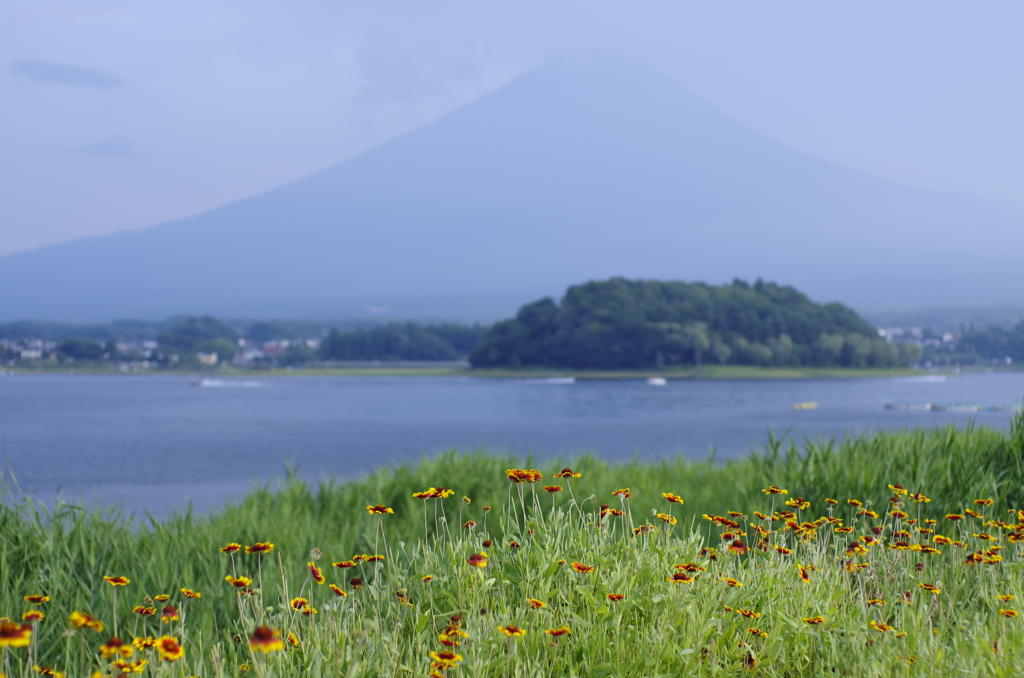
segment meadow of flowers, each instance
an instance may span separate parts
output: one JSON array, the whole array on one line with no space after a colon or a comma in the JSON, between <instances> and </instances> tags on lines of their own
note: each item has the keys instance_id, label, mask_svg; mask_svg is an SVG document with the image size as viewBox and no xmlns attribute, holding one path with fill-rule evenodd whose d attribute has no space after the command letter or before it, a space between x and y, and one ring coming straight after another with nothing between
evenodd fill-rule
<instances>
[{"instance_id":1,"label":"meadow of flowers","mask_svg":"<svg viewBox=\"0 0 1024 678\"><path fill-rule=\"evenodd\" d=\"M185 514L145 522L66 505L48 512L24 500L0 508L0 672L7 676L286 676L297 675L402 676L937 675L1017 675L1023 670L1024 614L1024 420L1007 432L972 427L922 430L787 447L772 439L764 451L730 463L672 461L610 465L587 457L548 467L487 454L450 454L415 465L387 468L341 486L329 481L314 489L294 475L275 487L258 487L242 502L204 519Z\"/></svg>"}]
</instances>

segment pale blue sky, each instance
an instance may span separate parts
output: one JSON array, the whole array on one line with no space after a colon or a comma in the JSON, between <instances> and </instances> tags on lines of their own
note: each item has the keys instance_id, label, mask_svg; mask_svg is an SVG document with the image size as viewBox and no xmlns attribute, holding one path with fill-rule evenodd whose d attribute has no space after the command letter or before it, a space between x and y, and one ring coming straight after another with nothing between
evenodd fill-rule
<instances>
[{"instance_id":1,"label":"pale blue sky","mask_svg":"<svg viewBox=\"0 0 1024 678\"><path fill-rule=\"evenodd\" d=\"M750 127L804 151L909 185L954 190L1024 204L1024 86L1024 2L834 2L613 2L587 1L493 3L442 1L428 3L252 0L152 2L140 0L3 0L0 17L0 255L78 237L138 228L198 212L319 170L452 110L553 56L606 50L663 72Z\"/></svg>"}]
</instances>

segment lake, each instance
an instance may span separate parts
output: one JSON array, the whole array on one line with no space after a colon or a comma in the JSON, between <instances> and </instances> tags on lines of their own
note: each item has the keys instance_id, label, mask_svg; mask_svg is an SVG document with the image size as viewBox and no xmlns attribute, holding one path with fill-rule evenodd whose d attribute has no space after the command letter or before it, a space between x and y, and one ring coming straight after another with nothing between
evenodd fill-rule
<instances>
[{"instance_id":1,"label":"lake","mask_svg":"<svg viewBox=\"0 0 1024 678\"><path fill-rule=\"evenodd\" d=\"M640 380L580 380L570 385L531 380L460 377L289 377L213 379L200 388L183 376L14 375L0 378L0 456L5 460L4 477L14 476L22 491L41 501L85 499L163 514L191 502L203 511L245 492L254 483L282 476L286 458L299 465L304 476L315 478L330 474L348 478L376 466L455 448L531 453L541 458L590 452L610 460L681 455L703 459L715 448L719 459L740 456L761 445L770 429L800 439L973 420L980 424L1007 427L1012 415L1006 412L963 412L885 409L884 402L1018 406L1024 393L1024 372L1005 372L936 377L823 380L678 380L659 387ZM794 410L793 404L814 401L817 409Z\"/></svg>"}]
</instances>

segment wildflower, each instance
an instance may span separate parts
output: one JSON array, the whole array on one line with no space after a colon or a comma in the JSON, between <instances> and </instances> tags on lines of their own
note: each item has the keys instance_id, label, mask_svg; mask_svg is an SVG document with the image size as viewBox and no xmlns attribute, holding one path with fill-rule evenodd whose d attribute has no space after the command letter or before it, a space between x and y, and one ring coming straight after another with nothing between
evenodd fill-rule
<instances>
[{"instance_id":1,"label":"wildflower","mask_svg":"<svg viewBox=\"0 0 1024 678\"><path fill-rule=\"evenodd\" d=\"M671 576L667 578L667 580L677 584L685 583L686 584L690 584L694 582L696 578L688 575L682 572L676 572Z\"/></svg>"},{"instance_id":2,"label":"wildflower","mask_svg":"<svg viewBox=\"0 0 1024 678\"><path fill-rule=\"evenodd\" d=\"M429 655L434 665L434 668L445 670L456 666L458 662L463 661L463 657L456 653L448 651L438 652L431 651Z\"/></svg>"},{"instance_id":3,"label":"wildflower","mask_svg":"<svg viewBox=\"0 0 1024 678\"><path fill-rule=\"evenodd\" d=\"M319 586L325 583L325 578L320 567L316 566L313 561L309 561L307 564L310 576Z\"/></svg>"},{"instance_id":4,"label":"wildflower","mask_svg":"<svg viewBox=\"0 0 1024 678\"><path fill-rule=\"evenodd\" d=\"M493 545L493 541L490 539L487 539L483 540L482 545L485 548L489 548Z\"/></svg>"},{"instance_id":5,"label":"wildflower","mask_svg":"<svg viewBox=\"0 0 1024 678\"><path fill-rule=\"evenodd\" d=\"M359 590L362 586L362 580L357 577L353 577L349 583L353 590Z\"/></svg>"},{"instance_id":6,"label":"wildflower","mask_svg":"<svg viewBox=\"0 0 1024 678\"><path fill-rule=\"evenodd\" d=\"M964 512L965 514L979 519L983 519L984 516L980 513L977 512L970 509L966 509Z\"/></svg>"},{"instance_id":7,"label":"wildflower","mask_svg":"<svg viewBox=\"0 0 1024 678\"><path fill-rule=\"evenodd\" d=\"M761 491L767 495L788 494L788 490L781 489L773 485Z\"/></svg>"},{"instance_id":8,"label":"wildflower","mask_svg":"<svg viewBox=\"0 0 1024 678\"><path fill-rule=\"evenodd\" d=\"M766 638L768 637L768 633L759 628L748 628L747 631L751 634L759 637Z\"/></svg>"},{"instance_id":9,"label":"wildflower","mask_svg":"<svg viewBox=\"0 0 1024 678\"><path fill-rule=\"evenodd\" d=\"M173 662L182 658L184 654L184 649L175 638L168 636L163 636L157 640L156 647L161 659L168 662Z\"/></svg>"},{"instance_id":10,"label":"wildflower","mask_svg":"<svg viewBox=\"0 0 1024 678\"><path fill-rule=\"evenodd\" d=\"M801 510L805 510L811 506L810 502L800 497L796 497L788 500L784 503L788 506Z\"/></svg>"},{"instance_id":11,"label":"wildflower","mask_svg":"<svg viewBox=\"0 0 1024 678\"><path fill-rule=\"evenodd\" d=\"M243 589L251 585L252 579L246 576L236 577L229 575L225 577L225 581L236 588Z\"/></svg>"},{"instance_id":12,"label":"wildflower","mask_svg":"<svg viewBox=\"0 0 1024 678\"><path fill-rule=\"evenodd\" d=\"M867 605L872 606L885 606L885 601L881 599L871 599L867 601Z\"/></svg>"},{"instance_id":13,"label":"wildflower","mask_svg":"<svg viewBox=\"0 0 1024 678\"><path fill-rule=\"evenodd\" d=\"M38 610L30 610L25 612L22 616L22 620L31 623L36 623L40 622L44 620L46 615L42 611Z\"/></svg>"},{"instance_id":14,"label":"wildflower","mask_svg":"<svg viewBox=\"0 0 1024 678\"><path fill-rule=\"evenodd\" d=\"M35 672L45 676L49 676L53 678L65 678L65 673L59 672L52 668L36 665L32 667Z\"/></svg>"},{"instance_id":15,"label":"wildflower","mask_svg":"<svg viewBox=\"0 0 1024 678\"><path fill-rule=\"evenodd\" d=\"M181 588L180 591L185 598L193 599L197 599L202 597L201 593L195 591L187 588Z\"/></svg>"},{"instance_id":16,"label":"wildflower","mask_svg":"<svg viewBox=\"0 0 1024 678\"><path fill-rule=\"evenodd\" d=\"M124 586L130 583L130 581L128 578L121 576L106 576L102 578L112 586Z\"/></svg>"},{"instance_id":17,"label":"wildflower","mask_svg":"<svg viewBox=\"0 0 1024 678\"><path fill-rule=\"evenodd\" d=\"M46 595L36 594L24 596L24 601L34 605L40 605L50 601L50 597Z\"/></svg>"},{"instance_id":18,"label":"wildflower","mask_svg":"<svg viewBox=\"0 0 1024 678\"><path fill-rule=\"evenodd\" d=\"M808 571L804 566L798 563L797 566L799 573L800 579L806 584L810 584L810 579Z\"/></svg>"},{"instance_id":19,"label":"wildflower","mask_svg":"<svg viewBox=\"0 0 1024 678\"><path fill-rule=\"evenodd\" d=\"M468 505L469 504L472 502L471 498L467 497L469 496L464 496L463 499L464 504Z\"/></svg>"},{"instance_id":20,"label":"wildflower","mask_svg":"<svg viewBox=\"0 0 1024 678\"><path fill-rule=\"evenodd\" d=\"M369 505L366 507L368 511L371 515L375 515L394 514L394 510L381 504L375 505Z\"/></svg>"},{"instance_id":21,"label":"wildflower","mask_svg":"<svg viewBox=\"0 0 1024 678\"><path fill-rule=\"evenodd\" d=\"M1002 602L1008 602L1016 599L1016 596L1009 594L1004 594L994 597Z\"/></svg>"},{"instance_id":22,"label":"wildflower","mask_svg":"<svg viewBox=\"0 0 1024 678\"><path fill-rule=\"evenodd\" d=\"M482 568L487 566L488 562L487 553L480 553L478 554L473 554L468 558L467 562L472 566Z\"/></svg>"},{"instance_id":23,"label":"wildflower","mask_svg":"<svg viewBox=\"0 0 1024 678\"><path fill-rule=\"evenodd\" d=\"M162 609L161 622L164 623L168 623L179 620L179 609L173 605L167 605Z\"/></svg>"},{"instance_id":24,"label":"wildflower","mask_svg":"<svg viewBox=\"0 0 1024 678\"><path fill-rule=\"evenodd\" d=\"M858 508L863 506L862 502L856 499L847 499L847 504Z\"/></svg>"},{"instance_id":25,"label":"wildflower","mask_svg":"<svg viewBox=\"0 0 1024 678\"><path fill-rule=\"evenodd\" d=\"M788 555L792 554L792 550L786 547L780 546L775 546L774 549L779 553L783 555Z\"/></svg>"},{"instance_id":26,"label":"wildflower","mask_svg":"<svg viewBox=\"0 0 1024 678\"><path fill-rule=\"evenodd\" d=\"M304 616L310 617L313 615L318 614L319 610L312 606L305 606L301 611Z\"/></svg>"},{"instance_id":27,"label":"wildflower","mask_svg":"<svg viewBox=\"0 0 1024 678\"><path fill-rule=\"evenodd\" d=\"M513 549L517 549L521 548L521 546L518 542L514 540L510 540L509 543L509 547Z\"/></svg>"},{"instance_id":28,"label":"wildflower","mask_svg":"<svg viewBox=\"0 0 1024 678\"><path fill-rule=\"evenodd\" d=\"M952 521L960 521L964 519L964 515L960 514L946 514L945 518Z\"/></svg>"},{"instance_id":29,"label":"wildflower","mask_svg":"<svg viewBox=\"0 0 1024 678\"><path fill-rule=\"evenodd\" d=\"M300 610L306 607L309 603L308 599L301 597L295 597L290 602L290 606L295 610Z\"/></svg>"},{"instance_id":30,"label":"wildflower","mask_svg":"<svg viewBox=\"0 0 1024 678\"><path fill-rule=\"evenodd\" d=\"M825 618L821 616L813 616L815 617L809 617L803 618L804 622L812 625L816 625L825 623Z\"/></svg>"},{"instance_id":31,"label":"wildflower","mask_svg":"<svg viewBox=\"0 0 1024 678\"><path fill-rule=\"evenodd\" d=\"M256 628L249 640L250 646L252 650L267 653L284 649L284 643L279 636L279 632L263 625Z\"/></svg>"},{"instance_id":32,"label":"wildflower","mask_svg":"<svg viewBox=\"0 0 1024 678\"><path fill-rule=\"evenodd\" d=\"M132 611L137 614L141 616L154 616L156 612L156 607L135 606Z\"/></svg>"},{"instance_id":33,"label":"wildflower","mask_svg":"<svg viewBox=\"0 0 1024 678\"><path fill-rule=\"evenodd\" d=\"M841 534L848 534L854 531L854 527L844 526L834 527L834 532Z\"/></svg>"},{"instance_id":34,"label":"wildflower","mask_svg":"<svg viewBox=\"0 0 1024 678\"><path fill-rule=\"evenodd\" d=\"M462 525L463 529L472 529L476 526L476 522L472 520L468 520Z\"/></svg>"},{"instance_id":35,"label":"wildflower","mask_svg":"<svg viewBox=\"0 0 1024 678\"><path fill-rule=\"evenodd\" d=\"M684 505L684 500L679 496L669 492L670 493L662 493L662 497L672 503L675 503L680 505Z\"/></svg>"},{"instance_id":36,"label":"wildflower","mask_svg":"<svg viewBox=\"0 0 1024 678\"><path fill-rule=\"evenodd\" d=\"M347 593L335 584L330 584L329 587L337 596L342 598L347 597Z\"/></svg>"},{"instance_id":37,"label":"wildflower","mask_svg":"<svg viewBox=\"0 0 1024 678\"><path fill-rule=\"evenodd\" d=\"M754 611L743 609L738 609L734 611L738 614L747 618L754 619L758 618L762 616L760 613Z\"/></svg>"},{"instance_id":38,"label":"wildflower","mask_svg":"<svg viewBox=\"0 0 1024 678\"><path fill-rule=\"evenodd\" d=\"M131 657L134 651L134 647L129 644L125 644L121 638L114 636L99 647L100 651L104 659L109 659L115 655L119 655L126 659Z\"/></svg>"},{"instance_id":39,"label":"wildflower","mask_svg":"<svg viewBox=\"0 0 1024 678\"><path fill-rule=\"evenodd\" d=\"M269 542L258 542L250 546L245 546L245 554L262 554L271 552L274 548L274 544Z\"/></svg>"},{"instance_id":40,"label":"wildflower","mask_svg":"<svg viewBox=\"0 0 1024 678\"><path fill-rule=\"evenodd\" d=\"M606 595L607 599L613 602L620 602L625 598L624 594L618 593L611 593Z\"/></svg>"},{"instance_id":41,"label":"wildflower","mask_svg":"<svg viewBox=\"0 0 1024 678\"><path fill-rule=\"evenodd\" d=\"M894 510L889 513L890 516L897 519L905 519L909 515L902 511L898 510Z\"/></svg>"},{"instance_id":42,"label":"wildflower","mask_svg":"<svg viewBox=\"0 0 1024 678\"><path fill-rule=\"evenodd\" d=\"M221 548L220 551L223 553L233 554L241 550L243 548L240 544L232 542Z\"/></svg>"},{"instance_id":43,"label":"wildflower","mask_svg":"<svg viewBox=\"0 0 1024 678\"><path fill-rule=\"evenodd\" d=\"M1014 618L1019 616L1018 611L1011 609L999 609L999 614L1005 617L1010 618Z\"/></svg>"},{"instance_id":44,"label":"wildflower","mask_svg":"<svg viewBox=\"0 0 1024 678\"><path fill-rule=\"evenodd\" d=\"M481 507L483 511L483 512L488 513L491 511L491 507L489 506L483 506Z\"/></svg>"},{"instance_id":45,"label":"wildflower","mask_svg":"<svg viewBox=\"0 0 1024 678\"><path fill-rule=\"evenodd\" d=\"M569 468L563 468L561 472L555 474L554 477L557 478L580 478L582 474L574 472Z\"/></svg>"},{"instance_id":46,"label":"wildflower","mask_svg":"<svg viewBox=\"0 0 1024 678\"><path fill-rule=\"evenodd\" d=\"M880 623L874 620L870 621L870 626L874 629L880 632L893 631L894 627L884 623Z\"/></svg>"},{"instance_id":47,"label":"wildflower","mask_svg":"<svg viewBox=\"0 0 1024 678\"><path fill-rule=\"evenodd\" d=\"M439 485L435 492L436 498L444 499L454 495L455 494L454 490L449 489Z\"/></svg>"},{"instance_id":48,"label":"wildflower","mask_svg":"<svg viewBox=\"0 0 1024 678\"><path fill-rule=\"evenodd\" d=\"M973 503L980 506L991 506L995 501L991 498L987 498L985 499L976 499Z\"/></svg>"},{"instance_id":49,"label":"wildflower","mask_svg":"<svg viewBox=\"0 0 1024 678\"><path fill-rule=\"evenodd\" d=\"M632 495L629 487L617 490L611 494L614 496L618 496L623 499L629 499Z\"/></svg>"},{"instance_id":50,"label":"wildflower","mask_svg":"<svg viewBox=\"0 0 1024 678\"><path fill-rule=\"evenodd\" d=\"M931 584L925 583L919 583L917 587L937 595L941 594L941 589Z\"/></svg>"},{"instance_id":51,"label":"wildflower","mask_svg":"<svg viewBox=\"0 0 1024 678\"><path fill-rule=\"evenodd\" d=\"M677 524L677 519L673 516L663 513L657 513L657 517L664 522L669 523L667 524L673 525Z\"/></svg>"},{"instance_id":52,"label":"wildflower","mask_svg":"<svg viewBox=\"0 0 1024 678\"><path fill-rule=\"evenodd\" d=\"M564 627L553 629L547 629L543 632L553 637L560 637L571 633L571 629L566 626L562 626Z\"/></svg>"},{"instance_id":53,"label":"wildflower","mask_svg":"<svg viewBox=\"0 0 1024 678\"><path fill-rule=\"evenodd\" d=\"M531 598L527 601L533 609L539 609L547 606L547 603L537 599Z\"/></svg>"},{"instance_id":54,"label":"wildflower","mask_svg":"<svg viewBox=\"0 0 1024 678\"><path fill-rule=\"evenodd\" d=\"M332 566L338 568L343 569L352 568L356 566L356 561L340 561L332 563Z\"/></svg>"},{"instance_id":55,"label":"wildflower","mask_svg":"<svg viewBox=\"0 0 1024 678\"><path fill-rule=\"evenodd\" d=\"M144 659L140 659L133 661L129 661L122 659L113 662L111 666L123 674L136 673L142 673L146 665L148 664L148 660Z\"/></svg>"},{"instance_id":56,"label":"wildflower","mask_svg":"<svg viewBox=\"0 0 1024 678\"><path fill-rule=\"evenodd\" d=\"M744 587L743 583L742 583L737 580L730 577L722 577L721 581L725 582L728 586L736 588L737 587Z\"/></svg>"},{"instance_id":57,"label":"wildflower","mask_svg":"<svg viewBox=\"0 0 1024 678\"><path fill-rule=\"evenodd\" d=\"M549 486L544 486L544 490L549 493L555 493L560 492L564 489L559 485L547 485Z\"/></svg>"},{"instance_id":58,"label":"wildflower","mask_svg":"<svg viewBox=\"0 0 1024 678\"><path fill-rule=\"evenodd\" d=\"M582 564L578 562L572 562L571 567L578 573L590 573L594 571L594 566L590 566Z\"/></svg>"},{"instance_id":59,"label":"wildflower","mask_svg":"<svg viewBox=\"0 0 1024 678\"><path fill-rule=\"evenodd\" d=\"M0 622L0 648L15 648L28 646L31 640L32 632L32 628L31 624L19 624L5 620Z\"/></svg>"},{"instance_id":60,"label":"wildflower","mask_svg":"<svg viewBox=\"0 0 1024 678\"><path fill-rule=\"evenodd\" d=\"M85 613L75 611L70 614L69 620L72 628L89 628L101 633L105 628L102 622Z\"/></svg>"},{"instance_id":61,"label":"wildflower","mask_svg":"<svg viewBox=\"0 0 1024 678\"><path fill-rule=\"evenodd\" d=\"M413 607L412 603L409 601L408 596L404 591L400 590L396 592L396 596L402 604L407 605L405 606Z\"/></svg>"},{"instance_id":62,"label":"wildflower","mask_svg":"<svg viewBox=\"0 0 1024 678\"><path fill-rule=\"evenodd\" d=\"M702 572L706 571L706 568L698 565L694 563L688 563L684 564L678 564L674 565L675 569L693 573Z\"/></svg>"},{"instance_id":63,"label":"wildflower","mask_svg":"<svg viewBox=\"0 0 1024 678\"><path fill-rule=\"evenodd\" d=\"M166 594L160 594L162 595L158 595L154 596L154 599L158 602L165 602L169 600L170 596Z\"/></svg>"},{"instance_id":64,"label":"wildflower","mask_svg":"<svg viewBox=\"0 0 1024 678\"><path fill-rule=\"evenodd\" d=\"M368 555L364 554L361 558L366 562L379 562L385 560L385 556L377 554L375 555Z\"/></svg>"},{"instance_id":65,"label":"wildflower","mask_svg":"<svg viewBox=\"0 0 1024 678\"><path fill-rule=\"evenodd\" d=\"M157 639L152 637L135 637L132 642L133 646L140 650L144 650L156 647Z\"/></svg>"},{"instance_id":66,"label":"wildflower","mask_svg":"<svg viewBox=\"0 0 1024 678\"><path fill-rule=\"evenodd\" d=\"M432 498L436 498L435 492L436 492L435 488L431 488L426 491L414 492L411 497L424 500Z\"/></svg>"},{"instance_id":67,"label":"wildflower","mask_svg":"<svg viewBox=\"0 0 1024 678\"><path fill-rule=\"evenodd\" d=\"M504 634L509 637L520 637L525 635L526 631L523 629L513 625L506 626L499 626L498 630Z\"/></svg>"},{"instance_id":68,"label":"wildflower","mask_svg":"<svg viewBox=\"0 0 1024 678\"><path fill-rule=\"evenodd\" d=\"M953 543L953 540L945 536L941 535L935 535L932 539L933 543L941 545L948 545Z\"/></svg>"}]
</instances>

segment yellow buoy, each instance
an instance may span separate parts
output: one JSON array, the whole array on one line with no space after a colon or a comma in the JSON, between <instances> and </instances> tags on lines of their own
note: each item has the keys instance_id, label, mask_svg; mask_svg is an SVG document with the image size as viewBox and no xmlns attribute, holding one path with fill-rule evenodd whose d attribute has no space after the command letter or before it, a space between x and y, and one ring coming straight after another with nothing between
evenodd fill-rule
<instances>
[{"instance_id":1,"label":"yellow buoy","mask_svg":"<svg viewBox=\"0 0 1024 678\"><path fill-rule=\"evenodd\" d=\"M793 410L807 410L816 409L819 405L815 402L794 403Z\"/></svg>"}]
</instances>

